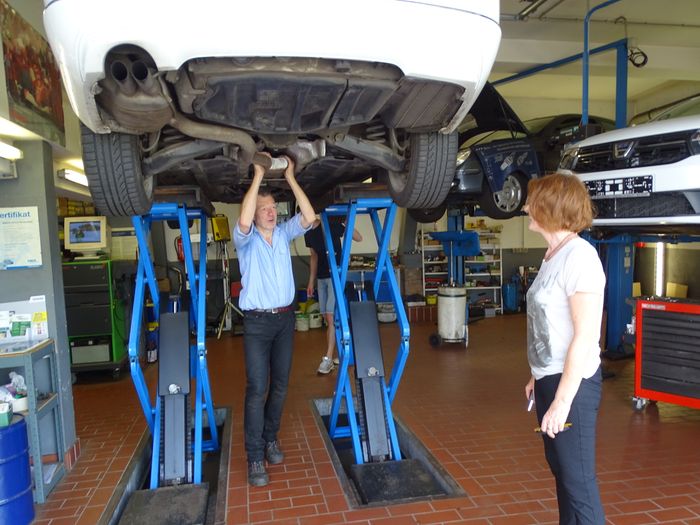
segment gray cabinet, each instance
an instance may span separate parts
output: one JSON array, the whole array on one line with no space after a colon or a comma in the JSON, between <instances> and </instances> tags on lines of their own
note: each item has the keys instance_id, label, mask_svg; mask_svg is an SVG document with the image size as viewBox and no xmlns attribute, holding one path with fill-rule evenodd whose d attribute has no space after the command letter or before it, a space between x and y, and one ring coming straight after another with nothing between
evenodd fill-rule
<instances>
[{"instance_id":1,"label":"gray cabinet","mask_svg":"<svg viewBox=\"0 0 700 525\"><path fill-rule=\"evenodd\" d=\"M30 457L33 465L34 501L38 503L44 503L48 494L65 474L64 460L63 425L59 397L59 385L56 364L56 352L53 338L34 343L25 342L0 345L0 384L9 383L9 373L13 370L24 376L27 388L27 396L28 406L26 412L18 412L25 417L29 434Z\"/></svg>"}]
</instances>

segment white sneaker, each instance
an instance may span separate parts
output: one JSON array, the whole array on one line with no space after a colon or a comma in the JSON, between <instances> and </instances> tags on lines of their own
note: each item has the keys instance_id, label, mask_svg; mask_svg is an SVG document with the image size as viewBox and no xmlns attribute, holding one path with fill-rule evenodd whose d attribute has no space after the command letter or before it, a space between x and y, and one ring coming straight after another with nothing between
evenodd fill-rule
<instances>
[{"instance_id":1,"label":"white sneaker","mask_svg":"<svg viewBox=\"0 0 700 525\"><path fill-rule=\"evenodd\" d=\"M317 373L322 374L327 374L331 372L335 367L335 365L331 359L325 356L324 356L317 370Z\"/></svg>"},{"instance_id":2,"label":"white sneaker","mask_svg":"<svg viewBox=\"0 0 700 525\"><path fill-rule=\"evenodd\" d=\"M333 360L333 362L337 367L340 363L339 358L337 357L336 356Z\"/></svg>"}]
</instances>

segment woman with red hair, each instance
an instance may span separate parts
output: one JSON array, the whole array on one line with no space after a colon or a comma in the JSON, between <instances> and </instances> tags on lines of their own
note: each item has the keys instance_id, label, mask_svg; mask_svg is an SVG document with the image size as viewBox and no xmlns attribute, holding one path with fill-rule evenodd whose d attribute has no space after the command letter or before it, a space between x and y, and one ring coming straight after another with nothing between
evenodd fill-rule
<instances>
[{"instance_id":1,"label":"woman with red hair","mask_svg":"<svg viewBox=\"0 0 700 525\"><path fill-rule=\"evenodd\" d=\"M587 190L581 181L573 176L554 174L529 181L525 211L530 215L529 229L542 234L548 247L538 275L527 294L528 332L528 360L532 375L525 388L526 398L534 399L544 443L545 456L555 478L560 518L560 524L603 525L605 520L596 477L595 450L596 423L602 388L599 341L605 280L602 264L594 247L577 234L592 224L593 208Z\"/></svg>"}]
</instances>

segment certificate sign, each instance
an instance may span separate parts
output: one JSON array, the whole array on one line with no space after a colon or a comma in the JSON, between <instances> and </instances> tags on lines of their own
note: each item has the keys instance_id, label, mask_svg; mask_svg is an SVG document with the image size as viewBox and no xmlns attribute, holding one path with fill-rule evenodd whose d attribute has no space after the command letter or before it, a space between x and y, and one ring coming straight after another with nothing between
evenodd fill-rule
<instances>
[{"instance_id":1,"label":"certificate sign","mask_svg":"<svg viewBox=\"0 0 700 525\"><path fill-rule=\"evenodd\" d=\"M42 265L42 260L38 213L38 207L34 206L23 207L0 208L0 270L38 267Z\"/></svg>"}]
</instances>

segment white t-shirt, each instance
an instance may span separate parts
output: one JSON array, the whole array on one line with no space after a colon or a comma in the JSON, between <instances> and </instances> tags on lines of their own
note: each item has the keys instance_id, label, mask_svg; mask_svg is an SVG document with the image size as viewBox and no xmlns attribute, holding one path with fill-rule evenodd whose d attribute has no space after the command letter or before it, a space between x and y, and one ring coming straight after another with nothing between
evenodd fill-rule
<instances>
[{"instance_id":1,"label":"white t-shirt","mask_svg":"<svg viewBox=\"0 0 700 525\"><path fill-rule=\"evenodd\" d=\"M566 243L549 261L543 261L539 273L527 293L528 335L528 358L532 375L537 379L550 375L562 373L570 344L574 333L569 302L569 298L578 292L591 293L603 296L606 281L601 262L594 247L583 239L577 237ZM600 364L600 349L598 345L598 336L586 356L582 377L589 378L594 374ZM597 317L602 318L602 299Z\"/></svg>"}]
</instances>

